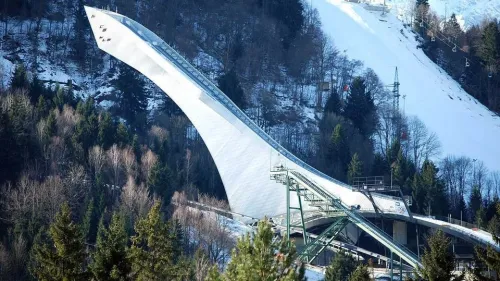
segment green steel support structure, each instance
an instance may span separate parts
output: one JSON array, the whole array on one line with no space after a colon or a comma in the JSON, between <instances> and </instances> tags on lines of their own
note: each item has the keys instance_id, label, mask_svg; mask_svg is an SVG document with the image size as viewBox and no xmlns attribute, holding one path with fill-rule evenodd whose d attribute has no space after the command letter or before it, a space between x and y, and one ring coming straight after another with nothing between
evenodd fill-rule
<instances>
[{"instance_id":1,"label":"green steel support structure","mask_svg":"<svg viewBox=\"0 0 500 281\"><path fill-rule=\"evenodd\" d=\"M299 259L308 263L312 263L338 235L349 221L346 217L342 217L333 223L318 236L314 239L310 239L307 234L307 230L305 225L303 205L302 202L302 197L307 201L314 201L315 199L307 195L306 189L301 189L300 185L295 180L289 176L288 170L284 174L285 178L279 179L275 179L284 183L286 187L286 200L287 204L286 223L286 234L288 243L290 243L290 235L293 228L297 228L302 229L304 245L304 249L299 256ZM292 211L297 211L300 215L300 224L293 224L291 216ZM295 192L298 200L298 207L291 206L290 199L291 197L290 192Z\"/></svg>"},{"instance_id":2,"label":"green steel support structure","mask_svg":"<svg viewBox=\"0 0 500 281\"><path fill-rule=\"evenodd\" d=\"M299 259L308 263L312 263L332 242L347 224L349 222L347 218L341 218L333 223L316 238L308 243L305 248L299 256Z\"/></svg>"},{"instance_id":3,"label":"green steel support structure","mask_svg":"<svg viewBox=\"0 0 500 281\"><path fill-rule=\"evenodd\" d=\"M359 214L354 210L347 206L339 199L330 194L326 190L309 179L304 175L296 171L281 167L276 167L271 172L271 179L275 180L284 184L287 189L287 203L286 224L287 238L290 238L290 234L293 228L298 228L302 230L304 234L305 251L299 255L301 259L310 263L317 257L340 232L349 221L373 237L390 250L392 254L394 252L411 266L415 268L420 267L421 264L417 256L403 246L395 242L392 237ZM338 212L345 213L345 220L337 220L314 240L307 237L303 213L303 202L307 202L309 207L313 207L324 217L339 217ZM299 207L290 206L290 192L296 192L299 199ZM301 223L296 225L292 222L291 211L299 211Z\"/></svg>"}]
</instances>

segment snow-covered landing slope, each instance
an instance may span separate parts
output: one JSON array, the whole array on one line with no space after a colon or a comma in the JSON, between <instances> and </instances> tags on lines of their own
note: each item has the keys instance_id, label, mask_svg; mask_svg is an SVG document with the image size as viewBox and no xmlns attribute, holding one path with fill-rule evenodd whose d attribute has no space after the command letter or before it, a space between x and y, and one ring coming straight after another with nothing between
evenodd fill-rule
<instances>
[{"instance_id":1,"label":"snow-covered landing slope","mask_svg":"<svg viewBox=\"0 0 500 281\"><path fill-rule=\"evenodd\" d=\"M406 95L405 112L408 116L416 115L424 122L429 129L437 134L442 144L442 156L450 154L482 160L491 170L500 170L500 148L498 144L500 137L500 118L467 94L460 85L429 59L421 50L416 48L417 44L412 33L404 29L402 23L394 16L389 14L384 18L380 16L380 12L372 12L363 8L363 4L354 4L348 3L343 0L312 0L313 6L318 9L323 26L323 30L332 38L339 51L344 51L351 58L363 61L366 67L371 67L385 84L392 84L394 77L394 67L399 67L400 90L402 95Z\"/></svg>"}]
</instances>

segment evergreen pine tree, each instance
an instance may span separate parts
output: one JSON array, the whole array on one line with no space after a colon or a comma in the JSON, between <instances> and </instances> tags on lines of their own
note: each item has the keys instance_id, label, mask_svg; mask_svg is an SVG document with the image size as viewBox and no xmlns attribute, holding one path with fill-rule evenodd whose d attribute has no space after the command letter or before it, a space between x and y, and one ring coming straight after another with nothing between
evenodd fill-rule
<instances>
[{"instance_id":1,"label":"evergreen pine tree","mask_svg":"<svg viewBox=\"0 0 500 281\"><path fill-rule=\"evenodd\" d=\"M189 264L182 257L181 240L177 231L171 222L164 222L161 217L160 208L160 203L156 202L146 217L138 220L135 225L135 231L136 235L131 238L132 244L129 251L129 258L131 262L132 270L132 274L135 280L141 281L168 280L185 280L190 276Z\"/></svg>"},{"instance_id":2,"label":"evergreen pine tree","mask_svg":"<svg viewBox=\"0 0 500 281\"><path fill-rule=\"evenodd\" d=\"M327 268L325 273L325 277L324 281L343 281L348 279L351 274L356 268L356 261L349 255L345 251L341 251L336 253L334 258L331 264Z\"/></svg>"},{"instance_id":3,"label":"evergreen pine tree","mask_svg":"<svg viewBox=\"0 0 500 281\"><path fill-rule=\"evenodd\" d=\"M423 5L429 6L428 0L417 0L416 3L417 8L418 6Z\"/></svg>"},{"instance_id":4,"label":"evergreen pine tree","mask_svg":"<svg viewBox=\"0 0 500 281\"><path fill-rule=\"evenodd\" d=\"M50 108L44 96L42 95L40 95L37 102L37 107L36 105L37 112L40 117L45 117L49 112Z\"/></svg>"},{"instance_id":5,"label":"evergreen pine tree","mask_svg":"<svg viewBox=\"0 0 500 281\"><path fill-rule=\"evenodd\" d=\"M298 268L295 264L296 252L294 245L285 239L278 241L273 239L273 232L270 225L266 220L259 222L257 231L252 240L249 233L238 240L236 247L232 252L231 256L231 260L227 266L226 272L222 276L214 269L211 270L207 279L210 281L219 280L258 281L262 280L293 281L305 280L303 267Z\"/></svg>"},{"instance_id":6,"label":"evergreen pine tree","mask_svg":"<svg viewBox=\"0 0 500 281\"><path fill-rule=\"evenodd\" d=\"M491 22L484 28L478 48L478 54L484 64L488 67L493 67L497 65L500 58L500 32L498 26L496 22Z\"/></svg>"},{"instance_id":7,"label":"evergreen pine tree","mask_svg":"<svg viewBox=\"0 0 500 281\"><path fill-rule=\"evenodd\" d=\"M96 113L95 103L93 99L91 98L89 98L84 101L81 101L77 103L76 110L80 115L86 118L90 116L91 115Z\"/></svg>"},{"instance_id":8,"label":"evergreen pine tree","mask_svg":"<svg viewBox=\"0 0 500 281\"><path fill-rule=\"evenodd\" d=\"M334 162L332 165L334 166L335 176L341 179L344 179L347 172L348 166L350 159L350 152L348 142L341 124L337 124L335 127L331 137L330 144L329 153Z\"/></svg>"},{"instance_id":9,"label":"evergreen pine tree","mask_svg":"<svg viewBox=\"0 0 500 281\"><path fill-rule=\"evenodd\" d=\"M222 281L225 279L223 279L221 274L218 270L218 268L215 264L209 271L207 277L206 276L206 281Z\"/></svg>"},{"instance_id":10,"label":"evergreen pine tree","mask_svg":"<svg viewBox=\"0 0 500 281\"><path fill-rule=\"evenodd\" d=\"M33 252L34 256L34 265L31 269L32 274L39 280L44 281L88 280L85 270L85 260L86 256L83 236L80 226L73 222L71 218L71 212L67 203L64 203L56 216L55 220L51 225L49 229L49 234L50 238L48 243L43 243L39 242L35 244Z\"/></svg>"},{"instance_id":11,"label":"evergreen pine tree","mask_svg":"<svg viewBox=\"0 0 500 281\"><path fill-rule=\"evenodd\" d=\"M259 0L258 4L259 3L264 9L267 12L273 17L279 21L285 28L280 39L285 49L288 49L293 41L299 33L303 25L305 20L303 12L304 8L301 0L291 0L285 1L279 0L269 1Z\"/></svg>"},{"instance_id":12,"label":"evergreen pine tree","mask_svg":"<svg viewBox=\"0 0 500 281\"><path fill-rule=\"evenodd\" d=\"M482 197L481 192L478 186L476 185L472 188L469 200L469 207L470 212L469 214L471 223L476 221L476 215L479 210L482 206Z\"/></svg>"},{"instance_id":13,"label":"evergreen pine tree","mask_svg":"<svg viewBox=\"0 0 500 281\"><path fill-rule=\"evenodd\" d=\"M117 127L116 136L116 143L117 143L119 147L123 148L124 147L130 143L130 138L127 127L126 127L124 123L120 122Z\"/></svg>"},{"instance_id":14,"label":"evergreen pine tree","mask_svg":"<svg viewBox=\"0 0 500 281\"><path fill-rule=\"evenodd\" d=\"M455 265L454 256L449 251L450 241L441 230L437 230L427 240L429 248L424 251L422 258L422 268L420 268L418 273L423 280L434 281L438 281L463 280L464 275L456 276L454 275Z\"/></svg>"},{"instance_id":15,"label":"evergreen pine tree","mask_svg":"<svg viewBox=\"0 0 500 281\"><path fill-rule=\"evenodd\" d=\"M86 37L89 32L89 26L88 22L84 8L85 5L84 0L77 0L77 3L74 16L73 29L73 40L70 41L74 59L83 69L85 69L87 54L87 46L88 42Z\"/></svg>"},{"instance_id":16,"label":"evergreen pine tree","mask_svg":"<svg viewBox=\"0 0 500 281\"><path fill-rule=\"evenodd\" d=\"M113 213L108 229L104 225L103 218L100 220L95 251L92 256L92 262L89 267L94 278L98 281L102 280L111 281L120 281L129 280L129 276L131 269L131 267L127 257L127 245L128 237L125 228L125 221L119 214Z\"/></svg>"},{"instance_id":17,"label":"evergreen pine tree","mask_svg":"<svg viewBox=\"0 0 500 281\"><path fill-rule=\"evenodd\" d=\"M148 183L149 190L160 196L168 200L172 197L174 190L170 185L171 179L171 173L167 166L159 161L153 166L150 172L147 183Z\"/></svg>"},{"instance_id":18,"label":"evergreen pine tree","mask_svg":"<svg viewBox=\"0 0 500 281\"><path fill-rule=\"evenodd\" d=\"M450 18L444 25L444 29L443 31L445 34L446 35L450 37L455 41L463 32L457 19L455 13L453 13Z\"/></svg>"},{"instance_id":19,"label":"evergreen pine tree","mask_svg":"<svg viewBox=\"0 0 500 281\"><path fill-rule=\"evenodd\" d=\"M47 134L49 138L55 136L57 133L57 125L56 116L54 111L50 111L46 121L47 129Z\"/></svg>"},{"instance_id":20,"label":"evergreen pine tree","mask_svg":"<svg viewBox=\"0 0 500 281\"><path fill-rule=\"evenodd\" d=\"M398 160L400 153L402 158L402 149L400 141L396 139L397 140L393 141L387 151L387 155L386 156L388 163L392 163L391 164Z\"/></svg>"},{"instance_id":21,"label":"evergreen pine tree","mask_svg":"<svg viewBox=\"0 0 500 281\"><path fill-rule=\"evenodd\" d=\"M116 130L112 119L110 114L107 111L100 116L98 132L98 141L101 146L106 150L110 148L113 144L115 140L114 138Z\"/></svg>"},{"instance_id":22,"label":"evergreen pine tree","mask_svg":"<svg viewBox=\"0 0 500 281\"><path fill-rule=\"evenodd\" d=\"M485 249L479 246L475 246L475 250L479 260L488 266L488 268L492 269L495 275L495 280L500 280L500 253L493 247L489 246ZM493 240L498 244L500 243L500 204L496 204L496 213L490 221L488 226L488 230L492 235ZM485 280L485 279L478 270L474 272L478 280Z\"/></svg>"},{"instance_id":23,"label":"evergreen pine tree","mask_svg":"<svg viewBox=\"0 0 500 281\"><path fill-rule=\"evenodd\" d=\"M328 98L325 105L324 110L324 117L331 113L333 113L340 116L342 108L340 98L337 92L332 92L330 96Z\"/></svg>"},{"instance_id":24,"label":"evergreen pine tree","mask_svg":"<svg viewBox=\"0 0 500 281\"><path fill-rule=\"evenodd\" d=\"M369 281L371 280L367 265L360 265L353 271L348 280L351 281Z\"/></svg>"},{"instance_id":25,"label":"evergreen pine tree","mask_svg":"<svg viewBox=\"0 0 500 281\"><path fill-rule=\"evenodd\" d=\"M423 188L421 176L417 173L415 173L412 183L412 191L413 203L412 207L414 212L419 213L427 213L428 211L428 205L426 201L427 196L426 191L424 186Z\"/></svg>"},{"instance_id":26,"label":"evergreen pine tree","mask_svg":"<svg viewBox=\"0 0 500 281\"><path fill-rule=\"evenodd\" d=\"M343 113L344 117L345 117L352 121L353 125L360 131L363 136L368 137L374 132L376 122L374 114L375 112L375 107L371 93L366 91L366 86L362 78L357 77L354 80L350 88L350 92L347 98L346 105Z\"/></svg>"},{"instance_id":27,"label":"evergreen pine tree","mask_svg":"<svg viewBox=\"0 0 500 281\"><path fill-rule=\"evenodd\" d=\"M388 165L384 158L381 154L377 153L375 156L372 164L371 173L372 176L380 176L389 174L389 170Z\"/></svg>"},{"instance_id":28,"label":"evergreen pine tree","mask_svg":"<svg viewBox=\"0 0 500 281\"><path fill-rule=\"evenodd\" d=\"M75 155L80 161L85 161L86 154L92 146L96 143L98 135L98 118L93 111L89 116L83 115L79 122L76 125L74 133L72 137L73 148L75 149Z\"/></svg>"},{"instance_id":29,"label":"evergreen pine tree","mask_svg":"<svg viewBox=\"0 0 500 281\"><path fill-rule=\"evenodd\" d=\"M159 98L160 102L157 108L158 112L157 113L165 114L168 116L172 116L172 115L176 116L183 115L182 111L179 107L169 96L162 92L161 91Z\"/></svg>"},{"instance_id":30,"label":"evergreen pine tree","mask_svg":"<svg viewBox=\"0 0 500 281\"><path fill-rule=\"evenodd\" d=\"M485 216L486 220L487 223L491 221L496 214L496 210L497 206L500 202L500 200L497 194L496 193L493 197L493 199L488 202L485 212Z\"/></svg>"},{"instance_id":31,"label":"evergreen pine tree","mask_svg":"<svg viewBox=\"0 0 500 281\"><path fill-rule=\"evenodd\" d=\"M360 161L357 153L354 153L354 154L349 165L348 172L348 182L352 184L352 180L356 177L360 177L362 175L363 167L363 163Z\"/></svg>"},{"instance_id":32,"label":"evergreen pine tree","mask_svg":"<svg viewBox=\"0 0 500 281\"><path fill-rule=\"evenodd\" d=\"M74 106L75 102L74 97L72 92L67 90L63 87L62 87L58 84L57 83L55 90L55 94L52 100L53 104L60 110L62 110L64 105L66 104Z\"/></svg>"},{"instance_id":33,"label":"evergreen pine tree","mask_svg":"<svg viewBox=\"0 0 500 281\"><path fill-rule=\"evenodd\" d=\"M90 238L91 229L94 211L94 201L95 200L92 199L88 200L85 215L84 215L81 227L83 236L84 236L85 240L89 241L93 241Z\"/></svg>"},{"instance_id":34,"label":"evergreen pine tree","mask_svg":"<svg viewBox=\"0 0 500 281\"><path fill-rule=\"evenodd\" d=\"M135 155L138 162L140 162L141 156L142 158L142 153L139 140L139 136L136 134L134 134L132 138L132 144L131 144Z\"/></svg>"},{"instance_id":35,"label":"evergreen pine tree","mask_svg":"<svg viewBox=\"0 0 500 281\"><path fill-rule=\"evenodd\" d=\"M479 228L483 228L485 226L486 220L486 213L485 209L481 204L481 206L477 211L475 215L475 223Z\"/></svg>"},{"instance_id":36,"label":"evergreen pine tree","mask_svg":"<svg viewBox=\"0 0 500 281\"><path fill-rule=\"evenodd\" d=\"M12 89L29 89L29 84L30 86L29 79L28 81L26 70L23 64L18 64L15 69L14 73L11 80L11 85L10 85Z\"/></svg>"},{"instance_id":37,"label":"evergreen pine tree","mask_svg":"<svg viewBox=\"0 0 500 281\"><path fill-rule=\"evenodd\" d=\"M392 177L393 185L395 185L399 186L405 191L404 186L403 188L405 177L405 165L406 163L402 153L402 149L398 150L396 159L391 165L392 173Z\"/></svg>"},{"instance_id":38,"label":"evergreen pine tree","mask_svg":"<svg viewBox=\"0 0 500 281\"><path fill-rule=\"evenodd\" d=\"M42 83L39 79L37 74L35 74L31 83L30 82L29 92L29 96L32 104L34 104L38 102L40 97L43 97L45 89L43 84Z\"/></svg>"},{"instance_id":39,"label":"evergreen pine tree","mask_svg":"<svg viewBox=\"0 0 500 281\"><path fill-rule=\"evenodd\" d=\"M22 153L19 151L15 153L16 157L21 157L20 161L26 163L32 159L31 157L37 152L37 147L31 134L32 132L32 126L35 121L33 116L34 110L33 106L30 104L28 99L23 95L12 95L10 101L9 105L4 108L5 109L9 120L8 122L11 132L16 143L16 146L9 148L14 149L18 147L22 148Z\"/></svg>"},{"instance_id":40,"label":"evergreen pine tree","mask_svg":"<svg viewBox=\"0 0 500 281\"><path fill-rule=\"evenodd\" d=\"M438 170L436 166L431 161L427 160L423 164L421 176L422 183L422 187L426 189L426 198L427 206L430 210L430 214L443 216L449 214L449 205L447 196L446 192L446 188L443 182L439 179L438 174Z\"/></svg>"},{"instance_id":41,"label":"evergreen pine tree","mask_svg":"<svg viewBox=\"0 0 500 281\"><path fill-rule=\"evenodd\" d=\"M227 95L240 109L244 109L246 107L246 103L245 99L244 92L241 86L236 73L234 70L230 70L230 71L221 76L217 80L219 89Z\"/></svg>"},{"instance_id":42,"label":"evergreen pine tree","mask_svg":"<svg viewBox=\"0 0 500 281\"><path fill-rule=\"evenodd\" d=\"M20 157L18 157L17 153L21 148L14 138L13 131L9 119L8 115L0 110L0 159L2 159L0 162L0 185L3 185L7 180L13 181L17 179L18 172L19 174L23 166Z\"/></svg>"},{"instance_id":43,"label":"evergreen pine tree","mask_svg":"<svg viewBox=\"0 0 500 281\"><path fill-rule=\"evenodd\" d=\"M415 29L419 31L422 36L424 35L425 28L429 25L426 23L429 10L429 5L428 0L417 0L416 2L415 23Z\"/></svg>"},{"instance_id":44,"label":"evergreen pine tree","mask_svg":"<svg viewBox=\"0 0 500 281\"><path fill-rule=\"evenodd\" d=\"M120 116L121 116L127 121L129 126L138 130L144 130L146 123L148 100L145 87L145 82L138 72L127 65L121 64L118 77L114 82L117 93L118 101L116 110Z\"/></svg>"}]
</instances>

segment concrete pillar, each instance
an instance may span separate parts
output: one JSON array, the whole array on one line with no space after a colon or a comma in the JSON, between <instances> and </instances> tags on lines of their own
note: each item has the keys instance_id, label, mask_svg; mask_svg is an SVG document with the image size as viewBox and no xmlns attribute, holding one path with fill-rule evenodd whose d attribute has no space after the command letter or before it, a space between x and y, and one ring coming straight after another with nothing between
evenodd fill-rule
<instances>
[{"instance_id":1,"label":"concrete pillar","mask_svg":"<svg viewBox=\"0 0 500 281\"><path fill-rule=\"evenodd\" d=\"M398 243L404 245L408 244L407 243L407 224L406 222L398 221L393 221L393 240Z\"/></svg>"}]
</instances>

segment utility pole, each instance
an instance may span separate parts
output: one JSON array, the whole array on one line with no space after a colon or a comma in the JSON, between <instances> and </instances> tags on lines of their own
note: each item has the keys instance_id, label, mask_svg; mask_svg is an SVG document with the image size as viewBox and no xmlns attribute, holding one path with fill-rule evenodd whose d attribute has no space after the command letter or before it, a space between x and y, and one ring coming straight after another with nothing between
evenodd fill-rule
<instances>
[{"instance_id":1,"label":"utility pole","mask_svg":"<svg viewBox=\"0 0 500 281\"><path fill-rule=\"evenodd\" d=\"M393 108L395 111L399 111L399 102L400 92L399 87L400 85L398 71L398 67L396 67L395 72L394 82L393 87L393 99L394 97L393 104Z\"/></svg>"},{"instance_id":2,"label":"utility pole","mask_svg":"<svg viewBox=\"0 0 500 281\"><path fill-rule=\"evenodd\" d=\"M400 122L401 116L399 104L400 92L400 84L399 80L398 67L396 67L395 72L393 87L393 121L396 126L395 135L395 139L400 139L401 135L401 126Z\"/></svg>"}]
</instances>

